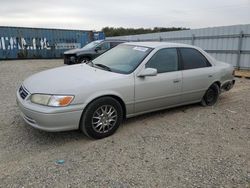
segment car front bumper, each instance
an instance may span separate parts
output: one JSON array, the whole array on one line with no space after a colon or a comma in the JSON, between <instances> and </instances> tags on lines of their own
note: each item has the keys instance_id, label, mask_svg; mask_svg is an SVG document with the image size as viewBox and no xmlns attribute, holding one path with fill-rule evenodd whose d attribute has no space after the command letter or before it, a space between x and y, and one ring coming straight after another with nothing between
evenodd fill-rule
<instances>
[{"instance_id":1,"label":"car front bumper","mask_svg":"<svg viewBox=\"0 0 250 188\"><path fill-rule=\"evenodd\" d=\"M79 128L79 125L82 113L83 112L82 107L76 105L75 108L71 106L65 107L49 107L33 104L29 101L27 100L23 100L20 96L18 92L17 93L17 103L21 111L21 115L26 123L30 125L35 128L46 131L50 132L54 132L70 130L75 130Z\"/></svg>"},{"instance_id":2,"label":"car front bumper","mask_svg":"<svg viewBox=\"0 0 250 188\"><path fill-rule=\"evenodd\" d=\"M77 62L77 57L76 56L72 54L73 55L64 55L64 64L71 65L72 64L76 64Z\"/></svg>"}]
</instances>

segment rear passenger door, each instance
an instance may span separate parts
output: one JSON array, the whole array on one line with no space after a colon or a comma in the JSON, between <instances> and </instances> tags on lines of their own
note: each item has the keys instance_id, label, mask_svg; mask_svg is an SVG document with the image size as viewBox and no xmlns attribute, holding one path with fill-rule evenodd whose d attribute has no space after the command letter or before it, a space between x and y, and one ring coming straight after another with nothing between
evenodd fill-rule
<instances>
[{"instance_id":1,"label":"rear passenger door","mask_svg":"<svg viewBox=\"0 0 250 188\"><path fill-rule=\"evenodd\" d=\"M213 80L214 69L207 59L206 58L201 52L196 49L192 48L178 48L181 60L182 78L183 78L182 87L182 94L181 101L182 103L191 102L195 102L201 100L201 99Z\"/></svg>"}]
</instances>

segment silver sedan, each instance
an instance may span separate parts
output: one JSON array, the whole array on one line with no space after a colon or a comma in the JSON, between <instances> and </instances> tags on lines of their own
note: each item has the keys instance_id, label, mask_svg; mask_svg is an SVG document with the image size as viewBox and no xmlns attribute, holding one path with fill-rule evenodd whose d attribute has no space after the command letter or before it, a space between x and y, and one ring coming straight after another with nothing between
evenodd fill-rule
<instances>
[{"instance_id":1,"label":"silver sedan","mask_svg":"<svg viewBox=\"0 0 250 188\"><path fill-rule=\"evenodd\" d=\"M235 82L233 74L235 69L229 64L217 61L201 49L193 46L181 44L158 42L134 42L121 44L100 56L91 62L84 64L56 68L38 73L26 79L17 91L17 102L21 110L23 119L30 125L36 128L47 131L61 131L79 129L88 136L97 139L106 137L112 134L116 131L123 119L158 110L199 102L204 106L210 106L216 103L221 91L227 91L231 89Z\"/></svg>"}]
</instances>

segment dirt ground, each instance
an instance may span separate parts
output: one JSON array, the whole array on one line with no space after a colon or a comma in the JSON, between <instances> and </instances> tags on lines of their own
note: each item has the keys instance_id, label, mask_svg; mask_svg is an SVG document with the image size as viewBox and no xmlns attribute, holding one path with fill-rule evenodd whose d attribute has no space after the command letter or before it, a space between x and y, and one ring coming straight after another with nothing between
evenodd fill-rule
<instances>
[{"instance_id":1,"label":"dirt ground","mask_svg":"<svg viewBox=\"0 0 250 188\"><path fill-rule=\"evenodd\" d=\"M37 130L24 123L19 114L15 99L17 87L25 78L34 73L57 66L63 66L63 60L25 60L21 61L0 61L0 175L0 187L125 187L250 187L250 79L238 79L234 88L230 91L221 95L217 104L212 107L203 107L197 104L152 113L126 120L113 136L100 140L91 140L78 131L55 133L49 133ZM57 160L64 160L64 164L57 164Z\"/></svg>"}]
</instances>

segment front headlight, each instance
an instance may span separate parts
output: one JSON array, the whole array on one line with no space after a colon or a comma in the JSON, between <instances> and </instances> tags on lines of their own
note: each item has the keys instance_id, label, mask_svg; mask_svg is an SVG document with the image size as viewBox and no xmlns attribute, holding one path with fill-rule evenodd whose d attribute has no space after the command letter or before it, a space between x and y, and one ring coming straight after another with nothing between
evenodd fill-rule
<instances>
[{"instance_id":1,"label":"front headlight","mask_svg":"<svg viewBox=\"0 0 250 188\"><path fill-rule=\"evenodd\" d=\"M40 94L32 94L30 99L31 101L31 102L42 105L57 107L60 106L65 106L69 105L72 101L74 97L75 96L68 96L56 95Z\"/></svg>"},{"instance_id":2,"label":"front headlight","mask_svg":"<svg viewBox=\"0 0 250 188\"><path fill-rule=\"evenodd\" d=\"M48 105L49 101L50 101L51 95L39 94L32 94L30 99L31 101L32 102L38 104L44 105Z\"/></svg>"}]
</instances>

